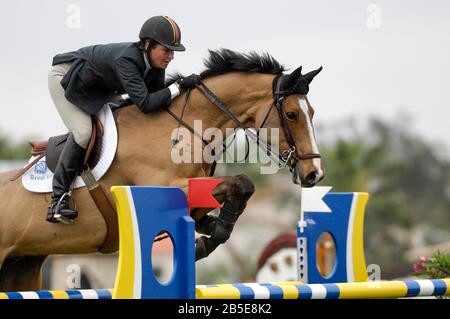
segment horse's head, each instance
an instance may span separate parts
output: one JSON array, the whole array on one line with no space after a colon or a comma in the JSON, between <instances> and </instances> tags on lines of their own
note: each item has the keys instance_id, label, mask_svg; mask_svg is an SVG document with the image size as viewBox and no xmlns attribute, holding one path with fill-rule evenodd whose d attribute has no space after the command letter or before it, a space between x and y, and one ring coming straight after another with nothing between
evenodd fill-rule
<instances>
[{"instance_id":1,"label":"horse's head","mask_svg":"<svg viewBox=\"0 0 450 319\"><path fill-rule=\"evenodd\" d=\"M309 85L313 79L322 69L322 67L304 75L301 74L301 66L290 74L277 76L273 82L273 104L270 109L261 110L258 117L261 119L260 126L275 127L279 127L280 131L279 150L281 162L289 166L292 174L294 184L300 184L305 187L311 187L318 183L324 176L324 171L316 142L312 120L314 114L314 110L310 104L306 96L309 89ZM278 112L274 112L273 107Z\"/></svg>"}]
</instances>

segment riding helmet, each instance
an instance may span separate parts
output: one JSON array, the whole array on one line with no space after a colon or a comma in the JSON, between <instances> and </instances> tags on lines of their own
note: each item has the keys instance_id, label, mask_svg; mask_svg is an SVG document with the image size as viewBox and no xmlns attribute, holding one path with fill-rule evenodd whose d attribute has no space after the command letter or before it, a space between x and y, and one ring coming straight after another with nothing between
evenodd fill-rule
<instances>
[{"instance_id":1,"label":"riding helmet","mask_svg":"<svg viewBox=\"0 0 450 319\"><path fill-rule=\"evenodd\" d=\"M152 39L158 42L166 47L171 50L176 51L185 51L185 47L180 43L181 39L181 33L180 29L174 20L167 16L155 16L148 19L143 25L140 32L139 37L141 40L146 39Z\"/></svg>"}]
</instances>

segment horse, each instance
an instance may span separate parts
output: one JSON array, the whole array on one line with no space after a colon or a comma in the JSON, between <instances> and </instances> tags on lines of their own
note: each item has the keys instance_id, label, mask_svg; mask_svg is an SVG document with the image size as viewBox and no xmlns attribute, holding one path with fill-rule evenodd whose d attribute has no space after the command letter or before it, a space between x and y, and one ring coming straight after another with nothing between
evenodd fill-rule
<instances>
[{"instance_id":1,"label":"horse","mask_svg":"<svg viewBox=\"0 0 450 319\"><path fill-rule=\"evenodd\" d=\"M188 126L200 118L204 128L213 127L220 129L225 136L228 128L244 127L249 128L280 128L279 148L281 161L291 169L294 183L309 187L313 186L323 178L324 170L316 144L312 122L314 111L306 96L309 83L321 69L302 75L300 67L290 74L284 74L285 68L269 54L240 53L226 49L209 51L210 57L204 60L206 68L201 74L202 84L210 90L239 122L234 121L201 92L200 87L184 93L174 99L168 108L173 114L163 110L149 114L142 113L135 105L119 108L114 114L118 135L118 143L115 157L109 169L98 183L106 190L115 185L144 185L177 186L187 193L188 178L212 176L213 164L203 160L199 163L174 163L170 154L174 144L171 136L181 123L172 114L183 115L183 123ZM33 193L26 190L20 180L10 181L9 177L18 171L0 173L0 291L39 290L42 284L42 265L48 255L57 254L82 254L98 252L107 234L106 223L85 186L73 191L73 196L79 215L74 225L54 224L46 221L46 212L51 199L50 193ZM196 242L196 259L203 258L228 239L235 223L255 190L254 184L246 174L240 174L235 176L221 176L221 181L211 193L219 203L224 203L219 216L209 215L210 209L195 209L190 212L197 232L204 235ZM107 192L107 199L114 208L112 193Z\"/></svg>"}]
</instances>

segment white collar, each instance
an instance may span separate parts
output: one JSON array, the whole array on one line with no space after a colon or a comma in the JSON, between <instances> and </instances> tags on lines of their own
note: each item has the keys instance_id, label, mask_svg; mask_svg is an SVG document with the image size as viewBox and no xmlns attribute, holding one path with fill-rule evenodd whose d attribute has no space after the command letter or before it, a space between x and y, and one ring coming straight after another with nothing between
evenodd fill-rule
<instances>
[{"instance_id":1,"label":"white collar","mask_svg":"<svg viewBox=\"0 0 450 319\"><path fill-rule=\"evenodd\" d=\"M142 51L142 55L143 53L144 60L146 67L144 74L147 74L152 68L147 56L146 51Z\"/></svg>"}]
</instances>

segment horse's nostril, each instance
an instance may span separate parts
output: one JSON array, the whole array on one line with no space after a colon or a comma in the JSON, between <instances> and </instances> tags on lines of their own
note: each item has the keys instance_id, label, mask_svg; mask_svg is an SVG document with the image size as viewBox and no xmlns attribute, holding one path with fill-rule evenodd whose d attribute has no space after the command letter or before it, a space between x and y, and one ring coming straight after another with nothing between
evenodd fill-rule
<instances>
[{"instance_id":1,"label":"horse's nostril","mask_svg":"<svg viewBox=\"0 0 450 319\"><path fill-rule=\"evenodd\" d=\"M317 171L312 171L314 172L309 173L306 178L306 181L310 184L311 184L315 183L317 175Z\"/></svg>"}]
</instances>

